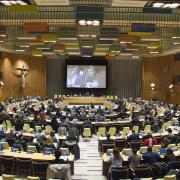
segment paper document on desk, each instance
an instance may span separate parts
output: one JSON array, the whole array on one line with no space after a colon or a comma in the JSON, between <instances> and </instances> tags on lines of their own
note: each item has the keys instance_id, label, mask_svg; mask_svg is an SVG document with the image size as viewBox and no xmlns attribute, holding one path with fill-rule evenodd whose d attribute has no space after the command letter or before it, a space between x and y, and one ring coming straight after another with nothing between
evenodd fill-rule
<instances>
[{"instance_id":1,"label":"paper document on desk","mask_svg":"<svg viewBox=\"0 0 180 180\"><path fill-rule=\"evenodd\" d=\"M65 161L69 160L68 159L68 156L60 156L59 160L60 159L61 159Z\"/></svg>"}]
</instances>

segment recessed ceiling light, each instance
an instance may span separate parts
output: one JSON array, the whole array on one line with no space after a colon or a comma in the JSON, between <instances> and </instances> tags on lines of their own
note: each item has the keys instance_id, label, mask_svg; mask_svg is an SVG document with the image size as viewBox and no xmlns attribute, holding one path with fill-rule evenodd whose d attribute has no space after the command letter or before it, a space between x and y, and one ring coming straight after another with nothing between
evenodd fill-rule
<instances>
[{"instance_id":1,"label":"recessed ceiling light","mask_svg":"<svg viewBox=\"0 0 180 180\"><path fill-rule=\"evenodd\" d=\"M5 42L1 40L0 43Z\"/></svg>"},{"instance_id":2,"label":"recessed ceiling light","mask_svg":"<svg viewBox=\"0 0 180 180\"><path fill-rule=\"evenodd\" d=\"M19 52L24 52L26 50L22 49L17 49L14 51Z\"/></svg>"},{"instance_id":3,"label":"recessed ceiling light","mask_svg":"<svg viewBox=\"0 0 180 180\"><path fill-rule=\"evenodd\" d=\"M158 54L160 52L154 51L152 51L148 53L152 54Z\"/></svg>"},{"instance_id":4,"label":"recessed ceiling light","mask_svg":"<svg viewBox=\"0 0 180 180\"><path fill-rule=\"evenodd\" d=\"M172 43L175 45L176 45L180 44L177 42Z\"/></svg>"},{"instance_id":5,"label":"recessed ceiling light","mask_svg":"<svg viewBox=\"0 0 180 180\"><path fill-rule=\"evenodd\" d=\"M93 46L82 46L82 48L93 48Z\"/></svg>"},{"instance_id":6,"label":"recessed ceiling light","mask_svg":"<svg viewBox=\"0 0 180 180\"><path fill-rule=\"evenodd\" d=\"M94 26L96 26L100 25L100 21L96 20L94 20L93 23Z\"/></svg>"},{"instance_id":7,"label":"recessed ceiling light","mask_svg":"<svg viewBox=\"0 0 180 180\"><path fill-rule=\"evenodd\" d=\"M171 37L174 39L179 39L180 37Z\"/></svg>"},{"instance_id":8,"label":"recessed ceiling light","mask_svg":"<svg viewBox=\"0 0 180 180\"><path fill-rule=\"evenodd\" d=\"M1 34L0 36L2 37L6 37L6 35L5 34Z\"/></svg>"},{"instance_id":9,"label":"recessed ceiling light","mask_svg":"<svg viewBox=\"0 0 180 180\"><path fill-rule=\"evenodd\" d=\"M20 45L20 47L25 48L31 47L28 45Z\"/></svg>"},{"instance_id":10,"label":"recessed ceiling light","mask_svg":"<svg viewBox=\"0 0 180 180\"><path fill-rule=\"evenodd\" d=\"M180 5L180 3L172 3L171 6L171 8L178 8Z\"/></svg>"},{"instance_id":11,"label":"recessed ceiling light","mask_svg":"<svg viewBox=\"0 0 180 180\"><path fill-rule=\"evenodd\" d=\"M158 8L163 6L165 4L163 3L155 3L154 2L153 7L157 7Z\"/></svg>"},{"instance_id":12,"label":"recessed ceiling light","mask_svg":"<svg viewBox=\"0 0 180 180\"><path fill-rule=\"evenodd\" d=\"M84 20L79 20L79 25L86 25L86 21Z\"/></svg>"},{"instance_id":13,"label":"recessed ceiling light","mask_svg":"<svg viewBox=\"0 0 180 180\"><path fill-rule=\"evenodd\" d=\"M92 25L93 23L93 22L89 20L90 21L85 22L88 24L86 25Z\"/></svg>"}]
</instances>

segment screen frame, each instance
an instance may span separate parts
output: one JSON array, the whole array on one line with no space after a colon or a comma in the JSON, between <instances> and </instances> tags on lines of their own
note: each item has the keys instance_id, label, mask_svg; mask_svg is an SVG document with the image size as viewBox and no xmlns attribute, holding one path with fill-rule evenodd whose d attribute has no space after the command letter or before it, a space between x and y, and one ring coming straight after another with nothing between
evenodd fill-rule
<instances>
[{"instance_id":1,"label":"screen frame","mask_svg":"<svg viewBox=\"0 0 180 180\"><path fill-rule=\"evenodd\" d=\"M100 58L91 59L87 58L87 59L76 58L74 59L67 59L65 63L65 78L64 85L65 83L65 88L71 90L79 90L77 89L82 90L106 90L108 87L108 61L105 59L98 59ZM105 66L106 74L105 72L106 76L106 87L104 88L93 88L77 87L67 87L67 66L70 65L85 65L89 66L87 65L98 66Z\"/></svg>"}]
</instances>

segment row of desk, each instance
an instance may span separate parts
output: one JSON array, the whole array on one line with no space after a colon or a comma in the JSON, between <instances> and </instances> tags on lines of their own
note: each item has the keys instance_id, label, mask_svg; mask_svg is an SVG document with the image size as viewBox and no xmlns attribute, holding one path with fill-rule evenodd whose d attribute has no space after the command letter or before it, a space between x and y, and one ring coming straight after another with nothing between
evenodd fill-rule
<instances>
[{"instance_id":1,"label":"row of desk","mask_svg":"<svg viewBox=\"0 0 180 180\"><path fill-rule=\"evenodd\" d=\"M109 164L110 156L106 153L104 153L102 157L102 164L103 168L102 166L103 170L102 173L103 175L107 175L109 169L110 163ZM129 156L124 154L123 152L120 152L121 158L122 156L123 163L127 165L129 164L129 160L128 158ZM174 154L178 160L180 156L180 150L178 150L174 152ZM138 151L137 154L139 154L141 157L141 161L143 162L142 154ZM163 160L164 156L164 155L160 155L160 156ZM125 149L128 150L132 150L130 149Z\"/></svg>"},{"instance_id":2,"label":"row of desk","mask_svg":"<svg viewBox=\"0 0 180 180\"><path fill-rule=\"evenodd\" d=\"M11 156L15 158L26 158L34 160L48 161L50 162L54 160L55 160L55 156L51 154L50 155L46 155L41 153L31 153L33 154L29 153L20 151L22 152L13 152L9 150L3 150L0 154L0 156ZM70 154L69 156L61 156L61 159L63 159L67 161L67 164L68 162L71 166L71 173L74 174L74 155Z\"/></svg>"}]
</instances>

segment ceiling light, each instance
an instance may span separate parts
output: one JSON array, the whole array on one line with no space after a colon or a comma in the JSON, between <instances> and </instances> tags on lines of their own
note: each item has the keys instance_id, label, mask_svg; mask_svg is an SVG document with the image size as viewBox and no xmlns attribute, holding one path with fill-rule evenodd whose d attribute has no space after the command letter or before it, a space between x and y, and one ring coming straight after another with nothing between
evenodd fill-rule
<instances>
[{"instance_id":1,"label":"ceiling light","mask_svg":"<svg viewBox=\"0 0 180 180\"><path fill-rule=\"evenodd\" d=\"M159 8L163 6L165 4L163 3L155 3L154 2L153 7Z\"/></svg>"},{"instance_id":2,"label":"ceiling light","mask_svg":"<svg viewBox=\"0 0 180 180\"><path fill-rule=\"evenodd\" d=\"M24 52L26 50L22 49L17 49L14 51L19 52Z\"/></svg>"},{"instance_id":3,"label":"ceiling light","mask_svg":"<svg viewBox=\"0 0 180 180\"><path fill-rule=\"evenodd\" d=\"M31 46L28 45L21 45L18 47L27 48Z\"/></svg>"},{"instance_id":4,"label":"ceiling light","mask_svg":"<svg viewBox=\"0 0 180 180\"><path fill-rule=\"evenodd\" d=\"M174 39L179 39L180 37L171 37Z\"/></svg>"},{"instance_id":5,"label":"ceiling light","mask_svg":"<svg viewBox=\"0 0 180 180\"><path fill-rule=\"evenodd\" d=\"M1 40L0 43L5 42Z\"/></svg>"},{"instance_id":6,"label":"ceiling light","mask_svg":"<svg viewBox=\"0 0 180 180\"><path fill-rule=\"evenodd\" d=\"M180 5L179 3L172 3L171 6L171 8L178 8Z\"/></svg>"},{"instance_id":7,"label":"ceiling light","mask_svg":"<svg viewBox=\"0 0 180 180\"><path fill-rule=\"evenodd\" d=\"M140 56L132 56L132 58L136 59L140 58Z\"/></svg>"},{"instance_id":8,"label":"ceiling light","mask_svg":"<svg viewBox=\"0 0 180 180\"><path fill-rule=\"evenodd\" d=\"M91 35L92 38L96 38L96 35Z\"/></svg>"},{"instance_id":9,"label":"ceiling light","mask_svg":"<svg viewBox=\"0 0 180 180\"><path fill-rule=\"evenodd\" d=\"M177 42L172 43L175 45L176 45L180 44Z\"/></svg>"},{"instance_id":10,"label":"ceiling light","mask_svg":"<svg viewBox=\"0 0 180 180\"><path fill-rule=\"evenodd\" d=\"M151 54L158 54L160 52L154 51L152 52L148 52Z\"/></svg>"},{"instance_id":11,"label":"ceiling light","mask_svg":"<svg viewBox=\"0 0 180 180\"><path fill-rule=\"evenodd\" d=\"M124 50L131 51L139 51L139 49L128 48Z\"/></svg>"},{"instance_id":12,"label":"ceiling light","mask_svg":"<svg viewBox=\"0 0 180 180\"><path fill-rule=\"evenodd\" d=\"M93 56L87 55L82 55L82 57L91 57Z\"/></svg>"},{"instance_id":13,"label":"ceiling light","mask_svg":"<svg viewBox=\"0 0 180 180\"><path fill-rule=\"evenodd\" d=\"M164 3L163 8L170 8L170 5L172 4L165 4Z\"/></svg>"},{"instance_id":14,"label":"ceiling light","mask_svg":"<svg viewBox=\"0 0 180 180\"><path fill-rule=\"evenodd\" d=\"M96 26L100 25L100 21L96 20L94 20L93 23L94 26Z\"/></svg>"},{"instance_id":15,"label":"ceiling light","mask_svg":"<svg viewBox=\"0 0 180 180\"><path fill-rule=\"evenodd\" d=\"M131 44L133 42L130 42L120 41L121 44Z\"/></svg>"},{"instance_id":16,"label":"ceiling light","mask_svg":"<svg viewBox=\"0 0 180 180\"><path fill-rule=\"evenodd\" d=\"M0 36L2 37L6 37L6 35L5 34L1 34Z\"/></svg>"},{"instance_id":17,"label":"ceiling light","mask_svg":"<svg viewBox=\"0 0 180 180\"><path fill-rule=\"evenodd\" d=\"M36 37L18 37L19 40L36 40Z\"/></svg>"},{"instance_id":18,"label":"ceiling light","mask_svg":"<svg viewBox=\"0 0 180 180\"><path fill-rule=\"evenodd\" d=\"M82 48L93 48L93 46L82 46Z\"/></svg>"},{"instance_id":19,"label":"ceiling light","mask_svg":"<svg viewBox=\"0 0 180 180\"><path fill-rule=\"evenodd\" d=\"M156 88L153 87L150 89L154 90Z\"/></svg>"},{"instance_id":20,"label":"ceiling light","mask_svg":"<svg viewBox=\"0 0 180 180\"><path fill-rule=\"evenodd\" d=\"M84 20L79 20L79 25L86 25L86 21Z\"/></svg>"},{"instance_id":21,"label":"ceiling light","mask_svg":"<svg viewBox=\"0 0 180 180\"><path fill-rule=\"evenodd\" d=\"M91 21L87 21L86 24L88 25L92 25L94 23Z\"/></svg>"},{"instance_id":22,"label":"ceiling light","mask_svg":"<svg viewBox=\"0 0 180 180\"><path fill-rule=\"evenodd\" d=\"M40 47L36 49L45 49L43 50L47 49L51 49L48 47Z\"/></svg>"},{"instance_id":23,"label":"ceiling light","mask_svg":"<svg viewBox=\"0 0 180 180\"><path fill-rule=\"evenodd\" d=\"M151 83L150 85L151 87L155 87L155 83Z\"/></svg>"}]
</instances>

